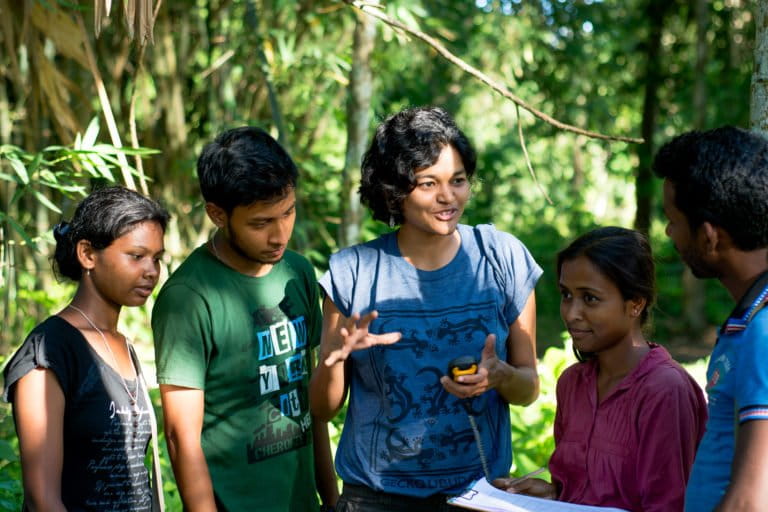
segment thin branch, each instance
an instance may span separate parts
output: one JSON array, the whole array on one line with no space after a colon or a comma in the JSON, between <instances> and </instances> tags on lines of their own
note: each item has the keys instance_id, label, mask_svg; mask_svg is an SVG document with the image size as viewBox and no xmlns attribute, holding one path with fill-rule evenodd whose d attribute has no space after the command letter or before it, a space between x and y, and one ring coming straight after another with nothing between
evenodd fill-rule
<instances>
[{"instance_id":1,"label":"thin branch","mask_svg":"<svg viewBox=\"0 0 768 512\"><path fill-rule=\"evenodd\" d=\"M521 116L520 115L520 106L516 104L516 113L518 130L518 134L521 146L529 172L531 175L537 187L546 200L550 205L554 204L539 181L534 171L527 149L523 133Z\"/></svg>"},{"instance_id":2,"label":"thin branch","mask_svg":"<svg viewBox=\"0 0 768 512\"><path fill-rule=\"evenodd\" d=\"M200 78L203 79L207 78L209 75L213 73L227 62L231 58L235 55L234 50L230 49L220 56L206 69L201 73Z\"/></svg>"},{"instance_id":3,"label":"thin branch","mask_svg":"<svg viewBox=\"0 0 768 512\"><path fill-rule=\"evenodd\" d=\"M136 106L138 83L137 85L137 80L140 74L143 70L143 62L140 56L138 63L135 74L134 72L133 88L130 101L129 112L129 126L131 142L131 146L135 149L139 148L138 137L136 123L136 114L135 110ZM134 157L136 170L139 176L139 181L142 193L148 196L148 190L146 176L144 172L141 155L137 154ZM143 52L144 45L139 52Z\"/></svg>"},{"instance_id":4,"label":"thin branch","mask_svg":"<svg viewBox=\"0 0 768 512\"><path fill-rule=\"evenodd\" d=\"M541 120L559 129L598 139L634 143L644 143L644 139L640 138L607 135L587 130L571 125L562 122L540 111L529 105L523 100L515 95L504 85L494 80L485 74L454 55L438 41L426 34L386 15L381 11L380 6L374 9L369 3L358 0L342 0L347 4L356 8L369 15L381 20L389 25L404 31L425 42L433 48L446 59L461 69L475 77L503 96Z\"/></svg>"}]
</instances>

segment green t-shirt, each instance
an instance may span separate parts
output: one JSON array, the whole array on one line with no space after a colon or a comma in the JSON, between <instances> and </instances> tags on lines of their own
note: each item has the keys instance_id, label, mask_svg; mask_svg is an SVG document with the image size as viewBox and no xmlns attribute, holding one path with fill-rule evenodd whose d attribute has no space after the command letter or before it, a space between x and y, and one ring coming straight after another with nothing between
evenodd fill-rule
<instances>
[{"instance_id":1,"label":"green t-shirt","mask_svg":"<svg viewBox=\"0 0 768 512\"><path fill-rule=\"evenodd\" d=\"M152 325L154 333L158 383L205 390L202 443L217 500L229 511L254 510L279 512L317 510L308 387L312 350L319 343L321 324L318 288L313 269L306 259L291 251L263 277L247 277L220 262L202 245L175 271L162 288L153 310Z\"/></svg>"}]
</instances>

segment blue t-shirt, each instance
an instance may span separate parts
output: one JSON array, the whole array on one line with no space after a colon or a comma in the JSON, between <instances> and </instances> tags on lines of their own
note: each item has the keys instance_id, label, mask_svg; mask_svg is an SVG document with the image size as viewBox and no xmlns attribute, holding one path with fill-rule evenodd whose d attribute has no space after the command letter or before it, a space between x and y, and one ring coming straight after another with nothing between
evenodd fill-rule
<instances>
[{"instance_id":1,"label":"blue t-shirt","mask_svg":"<svg viewBox=\"0 0 768 512\"><path fill-rule=\"evenodd\" d=\"M704 436L698 448L686 493L685 510L689 512L705 512L713 510L722 499L730 482L735 445L736 427L747 421L768 420L768 328L768 308L764 307L768 297L768 274L764 274L744 297L722 329L710 359L707 372L707 387L709 415Z\"/></svg>"},{"instance_id":2,"label":"blue t-shirt","mask_svg":"<svg viewBox=\"0 0 768 512\"><path fill-rule=\"evenodd\" d=\"M457 492L484 474L467 414L459 401L444 390L438 379L446 373L450 359L469 354L479 359L487 334L495 333L498 358L506 360L509 328L524 307L542 271L520 240L488 225L474 227L458 225L462 245L451 262L436 271L419 271L400 255L395 232L366 243L345 249L331 257L329 271L321 278L320 285L343 315L365 314L376 308L380 316L370 326L371 333L401 332L403 336L397 344L369 348L351 354L350 395L343 433L336 454L336 469L342 481L392 493L415 496ZM492 476L507 476L511 462L511 444L508 406L493 389L475 400L476 418Z\"/></svg>"}]
</instances>

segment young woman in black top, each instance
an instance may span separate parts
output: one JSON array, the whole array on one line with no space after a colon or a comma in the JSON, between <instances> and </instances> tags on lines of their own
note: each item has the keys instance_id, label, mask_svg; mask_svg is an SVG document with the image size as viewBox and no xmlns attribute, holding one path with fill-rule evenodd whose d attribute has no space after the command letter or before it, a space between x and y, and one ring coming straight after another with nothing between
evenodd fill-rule
<instances>
[{"instance_id":1,"label":"young woman in black top","mask_svg":"<svg viewBox=\"0 0 768 512\"><path fill-rule=\"evenodd\" d=\"M80 203L70 223L62 222L53 229L57 241L53 268L62 276L78 283L77 290L69 305L37 326L14 355L5 369L5 398L12 402L19 443L25 498L24 508L28 510L63 511L117 510L122 511L152 511L152 494L144 461L152 430L152 413L135 355L128 339L118 331L118 320L122 306L143 306L158 281L164 234L169 214L154 201L121 186L97 189Z\"/></svg>"}]
</instances>

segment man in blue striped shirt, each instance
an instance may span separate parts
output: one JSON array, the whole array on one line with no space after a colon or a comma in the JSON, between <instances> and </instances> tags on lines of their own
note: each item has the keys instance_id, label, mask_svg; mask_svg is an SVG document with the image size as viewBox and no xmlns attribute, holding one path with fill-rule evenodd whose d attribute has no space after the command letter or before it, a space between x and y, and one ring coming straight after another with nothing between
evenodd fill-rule
<instances>
[{"instance_id":1,"label":"man in blue striped shirt","mask_svg":"<svg viewBox=\"0 0 768 512\"><path fill-rule=\"evenodd\" d=\"M666 231L682 258L697 278L717 278L726 288L737 304L721 328L707 369L707 387L709 416L704 437L698 448L691 476L687 486L685 510L689 512L726 511L764 511L768 503L768 354L768 237L768 140L759 134L732 127L724 127L706 132L689 132L673 139L660 149L654 161L654 170L664 181L664 209L668 222Z\"/></svg>"}]
</instances>

